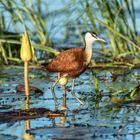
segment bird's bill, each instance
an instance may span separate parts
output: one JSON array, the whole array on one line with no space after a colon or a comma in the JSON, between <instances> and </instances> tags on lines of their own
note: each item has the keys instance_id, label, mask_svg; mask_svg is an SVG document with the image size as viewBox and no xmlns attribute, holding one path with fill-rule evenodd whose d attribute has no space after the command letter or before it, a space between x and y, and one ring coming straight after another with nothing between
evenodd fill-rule
<instances>
[{"instance_id":1,"label":"bird's bill","mask_svg":"<svg viewBox=\"0 0 140 140\"><path fill-rule=\"evenodd\" d=\"M102 42L105 43L107 42L103 39L98 37L97 40Z\"/></svg>"}]
</instances>

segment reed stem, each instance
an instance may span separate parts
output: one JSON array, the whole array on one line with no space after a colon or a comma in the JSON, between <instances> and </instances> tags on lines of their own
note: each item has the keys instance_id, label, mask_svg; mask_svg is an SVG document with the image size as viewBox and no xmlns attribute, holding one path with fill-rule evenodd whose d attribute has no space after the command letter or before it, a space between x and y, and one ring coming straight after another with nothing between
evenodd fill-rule
<instances>
[{"instance_id":1,"label":"reed stem","mask_svg":"<svg viewBox=\"0 0 140 140\"><path fill-rule=\"evenodd\" d=\"M28 73L28 61L24 61L24 78L25 92L26 96L29 96L30 95L29 90L29 86Z\"/></svg>"}]
</instances>

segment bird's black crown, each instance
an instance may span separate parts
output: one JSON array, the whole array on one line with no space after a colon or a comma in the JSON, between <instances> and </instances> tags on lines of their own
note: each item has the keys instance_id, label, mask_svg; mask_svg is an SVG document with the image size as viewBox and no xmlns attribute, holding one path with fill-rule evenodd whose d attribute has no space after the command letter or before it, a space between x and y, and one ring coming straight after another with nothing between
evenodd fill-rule
<instances>
[{"instance_id":1,"label":"bird's black crown","mask_svg":"<svg viewBox=\"0 0 140 140\"><path fill-rule=\"evenodd\" d=\"M97 38L97 34L94 32L89 31L85 31L81 33L84 35L89 32L93 37Z\"/></svg>"},{"instance_id":2,"label":"bird's black crown","mask_svg":"<svg viewBox=\"0 0 140 140\"><path fill-rule=\"evenodd\" d=\"M97 34L94 32L90 32L93 37L97 38Z\"/></svg>"}]
</instances>

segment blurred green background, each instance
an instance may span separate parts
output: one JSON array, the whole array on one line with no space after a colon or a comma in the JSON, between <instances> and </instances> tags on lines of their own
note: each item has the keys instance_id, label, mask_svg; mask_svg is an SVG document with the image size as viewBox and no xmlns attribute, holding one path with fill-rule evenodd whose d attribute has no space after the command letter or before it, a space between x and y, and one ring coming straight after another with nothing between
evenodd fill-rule
<instances>
[{"instance_id":1,"label":"blurred green background","mask_svg":"<svg viewBox=\"0 0 140 140\"><path fill-rule=\"evenodd\" d=\"M21 60L19 56L21 34L22 35L25 30L29 33L32 46L33 56L32 63L39 63L43 61L47 60L51 57L58 54L58 50L66 49L73 47L81 47L84 45L83 36L81 35L83 31L93 31L105 38L108 43L104 46L100 45L95 45L94 50L94 59L96 63L123 63L132 65L139 64L139 60L140 54L139 55L140 46L139 25L140 21L139 16L139 9L140 1L136 0L59 0L55 1L37 0L0 0L0 64L20 64Z\"/></svg>"}]
</instances>

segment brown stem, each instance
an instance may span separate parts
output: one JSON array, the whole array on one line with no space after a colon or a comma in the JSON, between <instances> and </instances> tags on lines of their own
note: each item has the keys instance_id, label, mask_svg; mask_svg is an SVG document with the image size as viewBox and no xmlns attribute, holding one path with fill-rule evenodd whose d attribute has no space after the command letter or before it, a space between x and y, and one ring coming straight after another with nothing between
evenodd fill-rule
<instances>
[{"instance_id":1,"label":"brown stem","mask_svg":"<svg viewBox=\"0 0 140 140\"><path fill-rule=\"evenodd\" d=\"M25 92L26 96L29 96L30 95L29 91L29 87L28 74L28 61L24 61L24 78Z\"/></svg>"}]
</instances>

